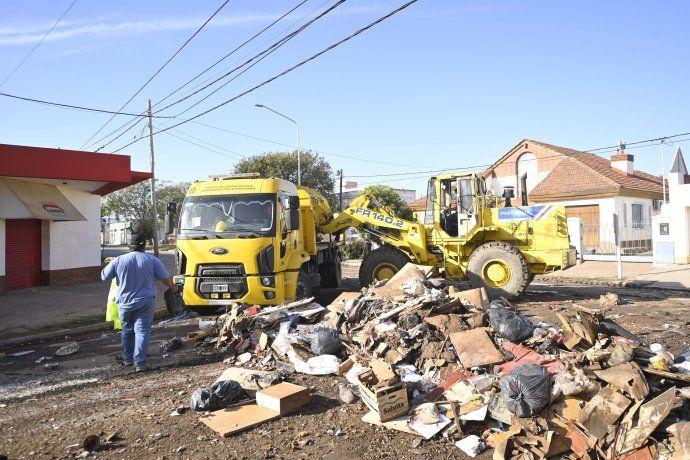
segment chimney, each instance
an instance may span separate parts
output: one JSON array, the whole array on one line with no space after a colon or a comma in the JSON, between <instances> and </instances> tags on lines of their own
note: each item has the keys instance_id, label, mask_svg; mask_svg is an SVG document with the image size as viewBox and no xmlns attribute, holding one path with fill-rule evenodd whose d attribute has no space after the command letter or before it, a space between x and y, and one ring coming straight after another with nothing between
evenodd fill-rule
<instances>
[{"instance_id":1,"label":"chimney","mask_svg":"<svg viewBox=\"0 0 690 460\"><path fill-rule=\"evenodd\" d=\"M618 149L617 153L611 156L611 168L616 170L621 173L625 175L634 175L634 156L625 153L625 149L626 145L621 141L619 141Z\"/></svg>"}]
</instances>

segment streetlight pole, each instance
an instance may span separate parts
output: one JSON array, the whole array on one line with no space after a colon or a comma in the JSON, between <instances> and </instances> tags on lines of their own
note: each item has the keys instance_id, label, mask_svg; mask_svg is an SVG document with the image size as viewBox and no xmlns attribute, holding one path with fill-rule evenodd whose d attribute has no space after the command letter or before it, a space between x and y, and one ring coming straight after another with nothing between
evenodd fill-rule
<instances>
[{"instance_id":1,"label":"streetlight pole","mask_svg":"<svg viewBox=\"0 0 690 460\"><path fill-rule=\"evenodd\" d=\"M661 147L661 160L662 180L663 202L665 205L666 201L666 193L665 176L664 155L664 145L667 141L667 139L663 138L665 139L661 139L660 143Z\"/></svg>"},{"instance_id":2,"label":"streetlight pole","mask_svg":"<svg viewBox=\"0 0 690 460\"><path fill-rule=\"evenodd\" d=\"M296 128L297 132L297 184L301 186L301 161L300 138L300 131L299 124L293 119L269 107L262 104L255 104L256 107L266 109L274 113L279 116L284 118L288 120L294 124Z\"/></svg>"}]
</instances>

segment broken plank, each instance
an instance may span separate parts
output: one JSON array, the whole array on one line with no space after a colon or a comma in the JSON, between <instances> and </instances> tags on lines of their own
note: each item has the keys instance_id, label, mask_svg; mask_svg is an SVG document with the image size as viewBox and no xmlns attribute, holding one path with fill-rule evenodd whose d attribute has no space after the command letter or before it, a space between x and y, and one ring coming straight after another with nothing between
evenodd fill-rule
<instances>
[{"instance_id":1,"label":"broken plank","mask_svg":"<svg viewBox=\"0 0 690 460\"><path fill-rule=\"evenodd\" d=\"M648 367L644 367L646 368L641 368L643 372L649 374L685 382L690 383L690 375L686 374L682 374L666 371L661 370L656 368Z\"/></svg>"},{"instance_id":2,"label":"broken plank","mask_svg":"<svg viewBox=\"0 0 690 460\"><path fill-rule=\"evenodd\" d=\"M503 357L483 328L478 328L467 331L459 332L450 334L449 338L455 349L457 355L463 366L468 369L473 367L503 362Z\"/></svg>"}]
</instances>

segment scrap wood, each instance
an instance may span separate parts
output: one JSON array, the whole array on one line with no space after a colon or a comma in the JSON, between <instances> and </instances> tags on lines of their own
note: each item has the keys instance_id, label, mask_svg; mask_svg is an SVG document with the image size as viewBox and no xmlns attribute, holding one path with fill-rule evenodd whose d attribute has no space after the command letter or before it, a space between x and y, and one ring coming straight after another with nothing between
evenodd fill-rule
<instances>
[{"instance_id":1,"label":"scrap wood","mask_svg":"<svg viewBox=\"0 0 690 460\"><path fill-rule=\"evenodd\" d=\"M620 456L616 457L616 460L655 460L659 458L659 454L657 448L653 443L649 445L644 447L633 452ZM673 460L673 457L669 457L669 460ZM682 458L687 460L687 457Z\"/></svg>"},{"instance_id":2,"label":"scrap wood","mask_svg":"<svg viewBox=\"0 0 690 460\"><path fill-rule=\"evenodd\" d=\"M667 417L673 406L675 396L676 388L672 387L654 399L640 406L637 425L625 432L621 434L615 447L616 452L623 454L640 448L663 420Z\"/></svg>"},{"instance_id":3,"label":"scrap wood","mask_svg":"<svg viewBox=\"0 0 690 460\"><path fill-rule=\"evenodd\" d=\"M450 334L449 338L461 363L465 368L469 368L491 364L496 364L504 361L503 357L494 344L484 328L477 328L471 330Z\"/></svg>"},{"instance_id":4,"label":"scrap wood","mask_svg":"<svg viewBox=\"0 0 690 460\"><path fill-rule=\"evenodd\" d=\"M333 311L337 313L341 313L345 307L348 301L357 300L362 296L361 292L342 292L327 306L328 310Z\"/></svg>"},{"instance_id":5,"label":"scrap wood","mask_svg":"<svg viewBox=\"0 0 690 460\"><path fill-rule=\"evenodd\" d=\"M433 326L446 336L452 333L460 332L466 328L461 316L457 314L439 314L432 316L428 316L423 319L424 322Z\"/></svg>"},{"instance_id":6,"label":"scrap wood","mask_svg":"<svg viewBox=\"0 0 690 460\"><path fill-rule=\"evenodd\" d=\"M463 369L458 369L447 377L441 384L425 395L421 395L414 399L412 404L413 406L422 402L434 402L448 389L453 385L460 380L466 380L474 375L474 374Z\"/></svg>"},{"instance_id":7,"label":"scrap wood","mask_svg":"<svg viewBox=\"0 0 690 460\"><path fill-rule=\"evenodd\" d=\"M542 355L528 348L504 340L501 344L501 347L512 354L516 358L512 361L499 365L500 371L504 374L508 374L513 368L526 363L538 364L544 366L549 373L556 374L565 371L566 369L565 365L560 361L556 359L552 360L548 360Z\"/></svg>"},{"instance_id":8,"label":"scrap wood","mask_svg":"<svg viewBox=\"0 0 690 460\"><path fill-rule=\"evenodd\" d=\"M408 416L404 415L389 421L383 422L380 421L380 418L378 413L372 410L363 416L361 420L367 423L399 431L416 435L420 434L413 430L408 426Z\"/></svg>"},{"instance_id":9,"label":"scrap wood","mask_svg":"<svg viewBox=\"0 0 690 460\"><path fill-rule=\"evenodd\" d=\"M227 437L274 419L281 418L279 413L254 404L246 404L240 406L223 409L212 412L206 416L200 417L200 421L223 437Z\"/></svg>"},{"instance_id":10,"label":"scrap wood","mask_svg":"<svg viewBox=\"0 0 690 460\"><path fill-rule=\"evenodd\" d=\"M471 305L481 309L487 309L489 306L489 300L488 295L484 287L462 291L458 291L453 285L449 289L449 294L451 298L464 300Z\"/></svg>"},{"instance_id":11,"label":"scrap wood","mask_svg":"<svg viewBox=\"0 0 690 460\"><path fill-rule=\"evenodd\" d=\"M594 373L598 378L617 387L630 395L637 400L643 400L649 393L649 386L639 366L633 362L626 362L604 370L595 370Z\"/></svg>"},{"instance_id":12,"label":"scrap wood","mask_svg":"<svg viewBox=\"0 0 690 460\"><path fill-rule=\"evenodd\" d=\"M433 271L433 266L428 266L418 265L411 263L407 263L404 267L389 279L388 279L384 285L374 288L373 292L381 296L394 296L404 294L401 286L412 279L425 280Z\"/></svg>"},{"instance_id":13,"label":"scrap wood","mask_svg":"<svg viewBox=\"0 0 690 460\"><path fill-rule=\"evenodd\" d=\"M641 368L643 372L649 374L658 376L670 379L682 381L683 382L690 383L690 375L677 373L666 371L651 367L645 367Z\"/></svg>"}]
</instances>

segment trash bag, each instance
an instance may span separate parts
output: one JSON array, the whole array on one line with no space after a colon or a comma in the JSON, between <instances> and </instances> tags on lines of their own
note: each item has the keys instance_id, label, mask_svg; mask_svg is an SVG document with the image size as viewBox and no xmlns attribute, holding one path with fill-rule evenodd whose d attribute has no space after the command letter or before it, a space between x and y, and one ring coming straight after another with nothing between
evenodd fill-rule
<instances>
[{"instance_id":1,"label":"trash bag","mask_svg":"<svg viewBox=\"0 0 690 460\"><path fill-rule=\"evenodd\" d=\"M226 380L214 383L211 387L207 388L203 387L198 389L192 394L191 399L190 406L192 410L200 412L211 411L222 409L238 402L246 397L246 393L239 383L233 380Z\"/></svg>"},{"instance_id":2,"label":"trash bag","mask_svg":"<svg viewBox=\"0 0 690 460\"><path fill-rule=\"evenodd\" d=\"M169 340L162 343L161 343L160 347L164 352L168 353L182 347L184 345L183 344L182 340L178 337L173 337L173 338Z\"/></svg>"},{"instance_id":3,"label":"trash bag","mask_svg":"<svg viewBox=\"0 0 690 460\"><path fill-rule=\"evenodd\" d=\"M110 287L107 299L106 314L106 322L112 321L114 324L114 329L118 330L122 329L121 322L119 315L118 307L117 302L117 283L115 279L113 279Z\"/></svg>"},{"instance_id":4,"label":"trash bag","mask_svg":"<svg viewBox=\"0 0 690 460\"><path fill-rule=\"evenodd\" d=\"M517 312L507 308L499 301L492 301L488 313L489 322L496 334L507 339L512 342L518 343L532 336L534 326L528 319Z\"/></svg>"},{"instance_id":5,"label":"trash bag","mask_svg":"<svg viewBox=\"0 0 690 460\"><path fill-rule=\"evenodd\" d=\"M177 293L173 293L169 287L164 294L164 299L166 306L167 310L173 315L179 315L184 312L185 306L182 297L181 289Z\"/></svg>"},{"instance_id":6,"label":"trash bag","mask_svg":"<svg viewBox=\"0 0 690 460\"><path fill-rule=\"evenodd\" d=\"M546 368L540 365L532 364L524 364L515 368L506 376L502 378L499 384L506 406L512 413L519 417L531 417L536 415L547 406L550 400L550 382L548 377Z\"/></svg>"},{"instance_id":7,"label":"trash bag","mask_svg":"<svg viewBox=\"0 0 690 460\"><path fill-rule=\"evenodd\" d=\"M307 339L310 343L310 347L313 353L317 355L335 355L342 347L342 343L339 337L338 331L336 329L322 328L315 328L314 331L306 336Z\"/></svg>"}]
</instances>

